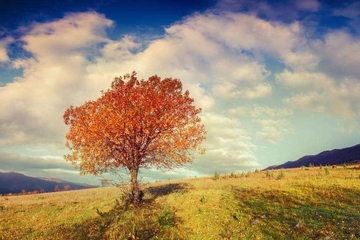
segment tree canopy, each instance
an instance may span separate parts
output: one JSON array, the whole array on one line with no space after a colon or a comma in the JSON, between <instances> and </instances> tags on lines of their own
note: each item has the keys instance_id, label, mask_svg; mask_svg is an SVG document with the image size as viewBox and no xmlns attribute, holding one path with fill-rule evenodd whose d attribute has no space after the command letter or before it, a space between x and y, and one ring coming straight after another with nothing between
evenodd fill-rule
<instances>
[{"instance_id":1,"label":"tree canopy","mask_svg":"<svg viewBox=\"0 0 360 240\"><path fill-rule=\"evenodd\" d=\"M148 80L139 80L134 73L115 78L109 90L102 92L102 96L94 101L89 101L78 107L70 106L65 112L63 117L65 124L70 126L69 131L66 136L66 145L72 152L64 157L79 168L82 173L100 174L113 171L122 168L127 168L131 174L132 190L138 195L137 175L140 168L146 168L155 167L165 169L171 169L193 161L195 152L204 152L200 145L205 138L206 132L199 116L201 109L194 106L194 100L189 97L189 91L183 91L182 84L179 79L166 78L162 79L156 75L148 78Z\"/></svg>"}]
</instances>

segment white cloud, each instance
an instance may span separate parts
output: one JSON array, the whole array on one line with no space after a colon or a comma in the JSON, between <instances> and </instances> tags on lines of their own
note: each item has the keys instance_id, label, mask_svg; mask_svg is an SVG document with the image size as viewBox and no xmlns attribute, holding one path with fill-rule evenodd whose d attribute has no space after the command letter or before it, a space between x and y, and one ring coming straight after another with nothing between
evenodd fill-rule
<instances>
[{"instance_id":1,"label":"white cloud","mask_svg":"<svg viewBox=\"0 0 360 240\"><path fill-rule=\"evenodd\" d=\"M350 126L360 119L358 117L360 113L357 103L360 99L358 92L360 71L358 66L360 65L360 40L342 29L336 31L331 31L325 34L323 40L313 39L307 39L307 44L303 49L308 56L302 64L301 60L292 62L290 55L285 56L285 61L292 70L285 69L276 75L276 79L279 84L294 91L285 98L284 102L302 110L323 113L328 113L351 122ZM295 67L297 63L301 67Z\"/></svg>"},{"instance_id":2,"label":"white cloud","mask_svg":"<svg viewBox=\"0 0 360 240\"><path fill-rule=\"evenodd\" d=\"M296 51L289 52L283 55L283 59L285 64L293 70L302 72L309 71L314 71L317 69L319 61L320 61L319 56L313 53L308 50L301 49Z\"/></svg>"},{"instance_id":3,"label":"white cloud","mask_svg":"<svg viewBox=\"0 0 360 240\"><path fill-rule=\"evenodd\" d=\"M213 111L216 105L216 102L214 97L207 94L203 88L202 89L199 83L188 83L184 85L184 89L188 89L190 93L190 97L191 97L194 99L195 103L195 105L201 108L205 111Z\"/></svg>"},{"instance_id":4,"label":"white cloud","mask_svg":"<svg viewBox=\"0 0 360 240\"><path fill-rule=\"evenodd\" d=\"M337 31L332 31L328 33L324 36L324 41L316 41L312 44L313 52L319 56L321 60L319 64L321 69L329 74L335 78L339 78L340 82L344 77L351 77L358 78L360 75L360 40L345 31L339 30Z\"/></svg>"},{"instance_id":5,"label":"white cloud","mask_svg":"<svg viewBox=\"0 0 360 240\"><path fill-rule=\"evenodd\" d=\"M147 69L152 69L161 74L166 71L173 73L179 73L180 77L187 72L193 73L189 77L203 83L221 84L225 81L242 87L253 88L258 84L264 82L269 74L269 72L263 63L264 54L277 54L282 55L290 51L292 47L297 41L296 35L299 31L299 24L284 25L279 23L271 23L249 15L226 13L222 16L209 13L201 15L196 15L188 18L182 22L165 29L167 33L166 38L152 42L146 50L137 56L137 62L147 63L149 64L139 66L141 70L147 72ZM257 88L265 89L264 85L259 85ZM266 86L266 91L269 92L269 86ZM156 61L153 60L156 55ZM186 77L181 79L190 79ZM259 96L262 94L254 94Z\"/></svg>"},{"instance_id":6,"label":"white cloud","mask_svg":"<svg viewBox=\"0 0 360 240\"><path fill-rule=\"evenodd\" d=\"M274 108L273 108L266 106L254 105L252 106L246 106L229 109L229 113L234 116L243 117L249 116L253 118L265 118L263 117L270 118L282 118L287 117L293 114L293 111L288 109Z\"/></svg>"},{"instance_id":7,"label":"white cloud","mask_svg":"<svg viewBox=\"0 0 360 240\"><path fill-rule=\"evenodd\" d=\"M44 58L48 61L55 61L70 54L78 53L90 49L95 50L96 45L102 42L107 42L105 31L106 28L112 26L113 23L102 15L92 12L78 14L72 13L59 20L46 23L39 23L32 26L22 39L25 43L24 48L32 54L38 61ZM86 51L86 53L91 53L91 51Z\"/></svg>"},{"instance_id":8,"label":"white cloud","mask_svg":"<svg viewBox=\"0 0 360 240\"><path fill-rule=\"evenodd\" d=\"M284 137L286 133L290 132L289 126L290 124L288 120L284 119L256 119L254 122L258 124L259 127L261 127L261 131L257 131L257 136L261 138L263 140L269 142L274 143Z\"/></svg>"},{"instance_id":9,"label":"white cloud","mask_svg":"<svg viewBox=\"0 0 360 240\"><path fill-rule=\"evenodd\" d=\"M29 156L17 153L12 153L3 151L5 152L0 152L0 172L6 172L15 171L26 175L34 177L38 177L57 178L69 181L92 184L96 185L100 185L99 177L89 176L91 175L84 176L80 176L78 171L69 163L65 161L62 157L58 156Z\"/></svg>"},{"instance_id":10,"label":"white cloud","mask_svg":"<svg viewBox=\"0 0 360 240\"><path fill-rule=\"evenodd\" d=\"M264 84L258 84L256 85L252 88L245 88L241 90L240 89L240 94L243 98L252 99L256 99L265 97L271 95L272 90L272 86L271 85L267 83L262 83Z\"/></svg>"},{"instance_id":11,"label":"white cloud","mask_svg":"<svg viewBox=\"0 0 360 240\"><path fill-rule=\"evenodd\" d=\"M0 63L2 62L6 62L10 60L8 54L7 48L10 43L14 42L14 39L11 37L0 38Z\"/></svg>"},{"instance_id":12,"label":"white cloud","mask_svg":"<svg viewBox=\"0 0 360 240\"><path fill-rule=\"evenodd\" d=\"M115 61L118 59L126 60L127 59L131 59L133 56L132 50L136 50L140 48L141 47L139 43L137 43L134 37L130 35L126 35L119 41L111 41L107 44L101 49L101 54L102 52L101 58L105 59L108 61L110 60Z\"/></svg>"},{"instance_id":13,"label":"white cloud","mask_svg":"<svg viewBox=\"0 0 360 240\"><path fill-rule=\"evenodd\" d=\"M332 87L333 83L334 80L332 79L324 73L320 72L292 72L288 70L285 69L284 71L279 74L276 75L276 80L280 83L287 87L291 88L302 89L326 89L330 87Z\"/></svg>"},{"instance_id":14,"label":"white cloud","mask_svg":"<svg viewBox=\"0 0 360 240\"><path fill-rule=\"evenodd\" d=\"M230 118L218 114L208 113L207 114L203 114L202 119L207 131L207 138L203 145L206 149L206 154L198 159L193 165L193 169L198 171L201 173L211 175L216 171L221 173L236 172L246 169L253 169L259 165L252 151L256 148L251 142L251 138L245 130L241 128L240 122L235 118Z\"/></svg>"},{"instance_id":15,"label":"white cloud","mask_svg":"<svg viewBox=\"0 0 360 240\"><path fill-rule=\"evenodd\" d=\"M284 102L290 104L295 105L301 108L318 112L324 112L325 108L323 104L324 100L324 96L316 92L310 92L308 93L304 93L298 94L284 100Z\"/></svg>"},{"instance_id":16,"label":"white cloud","mask_svg":"<svg viewBox=\"0 0 360 240\"><path fill-rule=\"evenodd\" d=\"M273 143L285 136L285 134L291 131L291 124L287 118L292 115L293 115L293 111L288 109L272 108L267 106L253 105L251 106L245 106L229 109L228 112L233 116L235 116L241 119L251 118L251 121L256 124L258 131L256 131L256 136L265 141Z\"/></svg>"},{"instance_id":17,"label":"white cloud","mask_svg":"<svg viewBox=\"0 0 360 240\"><path fill-rule=\"evenodd\" d=\"M23 155L22 154L5 152L1 152L0 165L2 170L11 171L17 171L25 169L31 171L42 169L55 169L59 168L63 169L72 170L74 169L71 164L64 161L62 157L54 156L35 157Z\"/></svg>"},{"instance_id":18,"label":"white cloud","mask_svg":"<svg viewBox=\"0 0 360 240\"><path fill-rule=\"evenodd\" d=\"M216 84L213 86L212 91L215 96L225 99L231 99L236 98L239 94L240 96L240 91L235 88L238 87L234 84L229 82L225 82L224 80L224 82Z\"/></svg>"},{"instance_id":19,"label":"white cloud","mask_svg":"<svg viewBox=\"0 0 360 240\"><path fill-rule=\"evenodd\" d=\"M241 49L251 51L260 51L270 53L279 53L290 50L297 41L297 34L300 32L299 23L296 22L290 25L266 21L251 15L236 13L227 13L221 16L210 14L196 16L191 18L182 25L182 27L186 27L195 28L213 39L214 41L226 44L229 47L236 49ZM179 27L173 27L169 30L179 31ZM280 41L283 44L279 44Z\"/></svg>"},{"instance_id":20,"label":"white cloud","mask_svg":"<svg viewBox=\"0 0 360 240\"><path fill-rule=\"evenodd\" d=\"M93 81L88 81L86 74L86 66L90 63L87 59L89 50L93 48L98 44L106 40L104 36L104 29L111 26L111 22L97 13L70 14L59 20L47 23L39 23L31 26L21 39L24 43L24 48L31 53L32 57L25 59L18 59L14 61L14 66L23 69L23 76L16 78L15 81L0 88L0 111L4 114L0 114L0 145L9 146L20 144L36 145L41 144L54 144L63 145L65 128L62 119L62 115L67 107L73 104L78 104L99 95L100 87L105 83L100 79Z\"/></svg>"},{"instance_id":21,"label":"white cloud","mask_svg":"<svg viewBox=\"0 0 360 240\"><path fill-rule=\"evenodd\" d=\"M322 92L312 91L298 94L288 98L284 100L284 102L300 108L304 110L308 110L322 113L323 112L327 112L340 117L347 120L351 122L358 121L358 117L360 116L360 110L358 104L360 100L360 84L358 80L350 80L348 79L339 84L337 84L329 88L324 88Z\"/></svg>"}]
</instances>

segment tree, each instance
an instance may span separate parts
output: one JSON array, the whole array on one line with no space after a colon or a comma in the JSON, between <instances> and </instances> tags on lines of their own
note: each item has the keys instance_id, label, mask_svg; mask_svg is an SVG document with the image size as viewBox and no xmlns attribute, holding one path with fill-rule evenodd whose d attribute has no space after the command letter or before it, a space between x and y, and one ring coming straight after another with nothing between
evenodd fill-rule
<instances>
[{"instance_id":1,"label":"tree","mask_svg":"<svg viewBox=\"0 0 360 240\"><path fill-rule=\"evenodd\" d=\"M57 185L56 185L54 189L55 192L61 191L60 187Z\"/></svg>"},{"instance_id":2,"label":"tree","mask_svg":"<svg viewBox=\"0 0 360 240\"><path fill-rule=\"evenodd\" d=\"M121 169L127 169L130 176L130 184L131 190L130 197L131 203L138 204L141 200L141 193L138 182L139 169L154 167L162 169L171 169L193 161L195 152L204 153L200 145L205 138L206 132L199 116L202 110L193 105L194 100L189 97L189 91L183 92L181 80L169 78L162 79L156 75L144 80L137 80L136 72L122 76L115 78L109 90L101 92L102 96L94 101L89 101L78 107L70 106L65 112L63 117L65 124L70 126L69 131L66 136L66 145L72 152L64 157L79 168L82 174L88 173L96 175L111 172L115 173Z\"/></svg>"}]
</instances>

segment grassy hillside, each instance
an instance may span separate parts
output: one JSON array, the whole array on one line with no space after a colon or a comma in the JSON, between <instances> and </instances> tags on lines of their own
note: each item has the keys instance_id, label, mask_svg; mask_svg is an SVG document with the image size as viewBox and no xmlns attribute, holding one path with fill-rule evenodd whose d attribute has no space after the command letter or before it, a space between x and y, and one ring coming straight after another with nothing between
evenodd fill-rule
<instances>
[{"instance_id":1,"label":"grassy hillside","mask_svg":"<svg viewBox=\"0 0 360 240\"><path fill-rule=\"evenodd\" d=\"M334 169L313 167L242 174L222 175L217 181L212 177L153 183L146 186L145 202L141 208L121 204L120 190L114 188L105 188L22 196L0 197L0 239L360 239L360 170L340 167Z\"/></svg>"}]
</instances>

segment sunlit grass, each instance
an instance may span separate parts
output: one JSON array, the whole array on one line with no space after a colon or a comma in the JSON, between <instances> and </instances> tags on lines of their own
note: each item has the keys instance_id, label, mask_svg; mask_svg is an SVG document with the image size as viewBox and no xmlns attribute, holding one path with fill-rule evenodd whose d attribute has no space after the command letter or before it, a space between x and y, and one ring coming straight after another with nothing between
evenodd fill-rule
<instances>
[{"instance_id":1,"label":"sunlit grass","mask_svg":"<svg viewBox=\"0 0 360 240\"><path fill-rule=\"evenodd\" d=\"M201 178L147 184L145 191L145 200L141 208L125 205L121 202L120 190L114 188L103 188L22 196L0 197L0 239L360 239L360 170L348 167L328 168L306 167L297 169L257 172L238 174L220 175L216 181L213 176Z\"/></svg>"}]
</instances>

